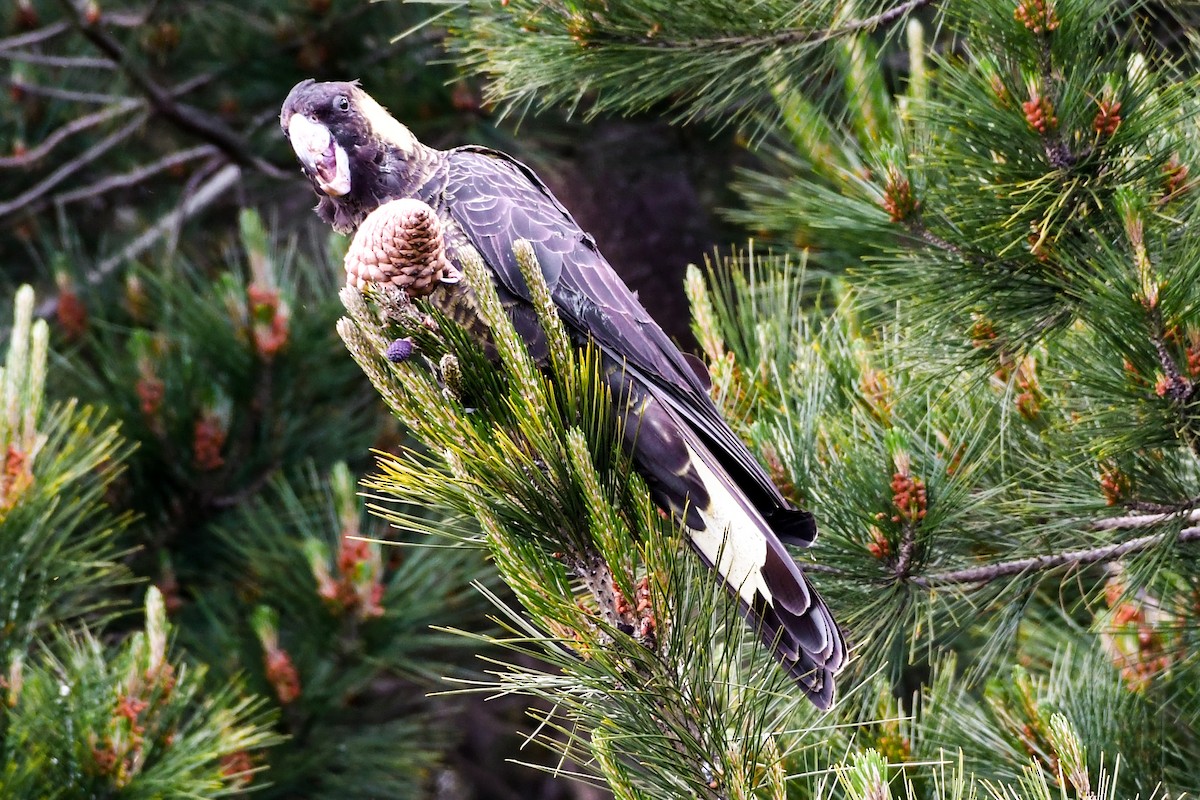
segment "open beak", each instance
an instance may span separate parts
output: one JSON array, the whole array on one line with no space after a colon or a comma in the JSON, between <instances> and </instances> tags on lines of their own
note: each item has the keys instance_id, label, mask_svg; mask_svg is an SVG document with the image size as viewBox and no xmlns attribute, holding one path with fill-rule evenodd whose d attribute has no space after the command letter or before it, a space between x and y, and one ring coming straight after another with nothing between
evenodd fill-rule
<instances>
[{"instance_id":1,"label":"open beak","mask_svg":"<svg viewBox=\"0 0 1200 800\"><path fill-rule=\"evenodd\" d=\"M287 134L295 153L307 173L314 177L320 190L329 196L338 197L347 194L351 188L351 178L346 151L333 138L328 128L300 113L292 114L287 126Z\"/></svg>"}]
</instances>

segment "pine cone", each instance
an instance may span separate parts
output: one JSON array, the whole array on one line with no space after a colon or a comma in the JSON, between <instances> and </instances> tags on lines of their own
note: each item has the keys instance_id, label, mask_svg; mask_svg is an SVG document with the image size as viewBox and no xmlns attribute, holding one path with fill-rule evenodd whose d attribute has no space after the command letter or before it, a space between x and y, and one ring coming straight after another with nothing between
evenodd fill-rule
<instances>
[{"instance_id":1,"label":"pine cone","mask_svg":"<svg viewBox=\"0 0 1200 800\"><path fill-rule=\"evenodd\" d=\"M386 203L370 214L359 227L344 260L348 283L362 288L368 283L389 283L404 290L411 297L424 297L431 293L439 283L456 283L461 276L447 259L441 225L434 210L419 200L405 198Z\"/></svg>"}]
</instances>

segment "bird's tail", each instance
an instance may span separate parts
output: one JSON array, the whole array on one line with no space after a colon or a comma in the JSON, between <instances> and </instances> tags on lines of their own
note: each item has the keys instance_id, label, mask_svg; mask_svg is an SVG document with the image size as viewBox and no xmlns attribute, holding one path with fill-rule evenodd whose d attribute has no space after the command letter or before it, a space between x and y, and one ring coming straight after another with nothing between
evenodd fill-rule
<instances>
[{"instance_id":1,"label":"bird's tail","mask_svg":"<svg viewBox=\"0 0 1200 800\"><path fill-rule=\"evenodd\" d=\"M609 358L604 371L623 419L623 437L641 474L646 478L658 504L684 523L691 545L739 601L742 612L783 667L793 677L816 706L827 709L833 701L834 676L844 665L847 656L844 639L828 608L779 539L812 544L816 532L810 516L788 507L781 496L768 502L765 510L755 504L693 427L647 383L630 374L621 363ZM753 457L746 453L745 460L754 465ZM727 438L738 441L730 431Z\"/></svg>"},{"instance_id":2,"label":"bird's tail","mask_svg":"<svg viewBox=\"0 0 1200 800\"><path fill-rule=\"evenodd\" d=\"M779 662L819 708L826 709L833 703L834 676L844 665L847 656L844 639L829 610L757 508L753 506L704 445L685 425L681 425L692 467L705 490L707 503L692 503L687 530L691 545L711 568L720 575L727 589L739 599L741 611Z\"/></svg>"}]
</instances>

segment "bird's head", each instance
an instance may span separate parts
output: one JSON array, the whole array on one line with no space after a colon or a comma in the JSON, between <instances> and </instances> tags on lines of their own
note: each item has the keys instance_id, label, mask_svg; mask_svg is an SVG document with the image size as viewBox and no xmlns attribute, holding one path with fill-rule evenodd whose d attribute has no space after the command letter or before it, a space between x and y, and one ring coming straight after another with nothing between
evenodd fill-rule
<instances>
[{"instance_id":1,"label":"bird's head","mask_svg":"<svg viewBox=\"0 0 1200 800\"><path fill-rule=\"evenodd\" d=\"M309 79L297 84L288 95L281 110L280 123L307 176L322 195L336 199L355 194L360 195L373 178L366 170L380 167L384 156L390 161L410 159L420 145L412 134L354 82L319 82Z\"/></svg>"}]
</instances>

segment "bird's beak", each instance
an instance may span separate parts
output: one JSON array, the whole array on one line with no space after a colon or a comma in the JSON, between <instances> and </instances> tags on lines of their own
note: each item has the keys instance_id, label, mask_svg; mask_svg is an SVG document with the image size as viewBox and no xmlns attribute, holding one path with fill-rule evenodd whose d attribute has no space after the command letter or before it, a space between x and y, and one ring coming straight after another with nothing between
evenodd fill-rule
<instances>
[{"instance_id":1,"label":"bird's beak","mask_svg":"<svg viewBox=\"0 0 1200 800\"><path fill-rule=\"evenodd\" d=\"M320 190L330 196L340 198L351 190L351 178L347 154L343 147L334 140L328 128L300 113L294 113L287 124L287 134L296 155L308 174L314 177Z\"/></svg>"}]
</instances>

